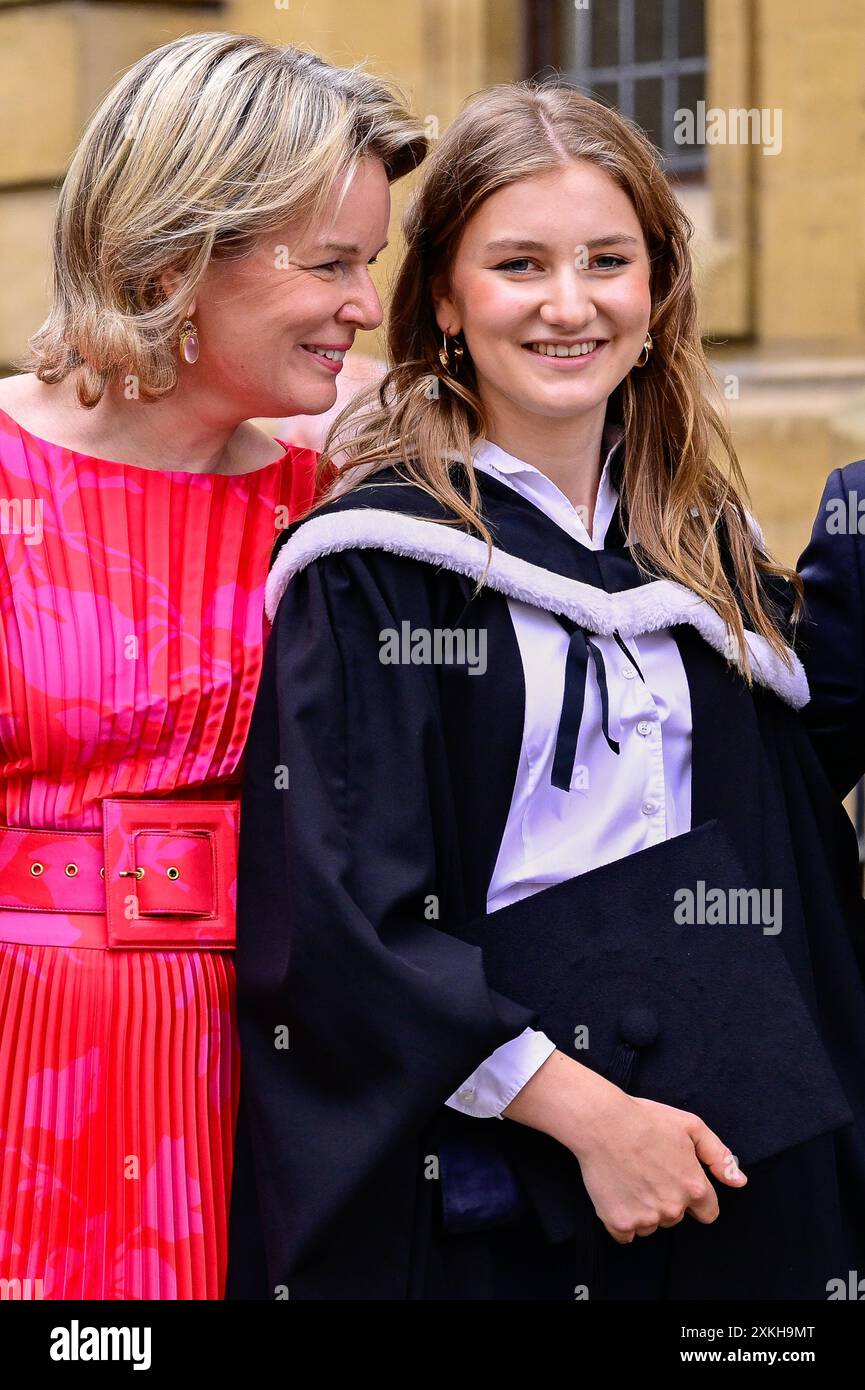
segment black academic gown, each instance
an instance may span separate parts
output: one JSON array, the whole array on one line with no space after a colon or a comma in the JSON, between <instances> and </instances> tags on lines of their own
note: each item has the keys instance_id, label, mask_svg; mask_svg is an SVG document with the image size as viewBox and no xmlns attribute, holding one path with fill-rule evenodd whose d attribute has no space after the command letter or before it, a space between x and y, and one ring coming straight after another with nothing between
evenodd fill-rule
<instances>
[{"instance_id":1,"label":"black academic gown","mask_svg":"<svg viewBox=\"0 0 865 1390\"><path fill-rule=\"evenodd\" d=\"M275 615L246 752L238 911L238 1008L243 1068L230 1227L228 1298L399 1299L495 1297L488 1258L503 1234L493 1227L452 1235L441 1219L489 1171L491 1184L515 1176L532 1258L556 1262L564 1281L594 1279L589 1298L825 1298L827 1283L865 1260L865 996L855 837L822 772L794 707L804 698L796 680L766 659L764 678L750 689L726 660L714 615L679 586L645 584L614 525L605 551L588 551L504 483L480 475L483 510L495 536L495 573L474 597L479 541L465 548L460 531L432 524L438 505L389 471L287 532L270 575L268 602ZM478 1120L443 1103L495 1048L544 1019L528 983L519 1000L494 988L481 949L459 935L485 914L486 896L508 814L522 738L524 699L521 662L507 596L568 614L588 632L600 631L613 601L623 637L671 624L688 676L693 717L692 826L719 825L752 884L783 889L784 929L773 943L789 967L789 1011L776 1001L739 1026L741 1057L769 1042L789 1055L786 1076L802 1071L802 1142L773 1151L788 1118L740 1080L734 1051L710 1061L747 1133L758 1133L761 1157L741 1191L716 1183L721 1217L708 1227L690 1219L625 1247L616 1246L589 1208L577 1160L555 1140L509 1121ZM487 632L486 672L473 675L465 665L382 664L382 634L407 622L414 631L471 627ZM683 1056L668 1063L663 1098L700 1113L698 1056L713 1049L683 1001L676 1023ZM613 981L614 1008L647 1003L636 985ZM668 986L656 1006L662 1032L678 1005ZM702 980L723 1019L726 981ZM641 1096L640 1067L628 1064L628 1089Z\"/></svg>"}]
</instances>

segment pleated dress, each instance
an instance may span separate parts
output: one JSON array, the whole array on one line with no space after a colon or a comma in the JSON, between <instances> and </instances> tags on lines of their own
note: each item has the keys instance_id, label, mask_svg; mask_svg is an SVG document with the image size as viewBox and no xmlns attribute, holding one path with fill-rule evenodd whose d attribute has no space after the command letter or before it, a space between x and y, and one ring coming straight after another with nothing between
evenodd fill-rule
<instances>
[{"instance_id":1,"label":"pleated dress","mask_svg":"<svg viewBox=\"0 0 865 1390\"><path fill-rule=\"evenodd\" d=\"M282 459L241 476L155 470L96 458L38 439L0 410L0 1217L0 1275L7 1296L58 1299L218 1299L224 1295L228 1206L239 1077L233 952L229 949L96 947L82 934L76 913L39 910L10 892L14 830L101 832L104 801L233 801L239 797L243 752L268 630L262 603L270 553L280 527L309 508L314 490L315 453L287 445ZM47 891L49 863L37 891Z\"/></svg>"}]
</instances>

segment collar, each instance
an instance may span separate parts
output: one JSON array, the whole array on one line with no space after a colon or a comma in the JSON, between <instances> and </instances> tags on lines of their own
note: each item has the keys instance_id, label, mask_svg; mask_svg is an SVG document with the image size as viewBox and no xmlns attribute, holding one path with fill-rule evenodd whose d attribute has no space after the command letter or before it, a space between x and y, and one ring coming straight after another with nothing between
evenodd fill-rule
<instances>
[{"instance_id":1,"label":"collar","mask_svg":"<svg viewBox=\"0 0 865 1390\"><path fill-rule=\"evenodd\" d=\"M487 547L481 539L455 526L440 524L447 513L420 489L388 470L292 526L281 542L266 583L265 612L271 624L289 580L308 565L331 553L369 549L386 551L478 580L505 596L572 620L590 634L620 635L623 640L687 623L712 647L735 665L724 622L709 604L684 585L670 579L641 579L626 552L588 550L516 491L495 477L478 476L484 497L484 514L494 536L491 564L487 570ZM788 648L789 665L759 635L745 630L755 680L797 710L809 701L808 683L800 659Z\"/></svg>"},{"instance_id":2,"label":"collar","mask_svg":"<svg viewBox=\"0 0 865 1390\"><path fill-rule=\"evenodd\" d=\"M480 440L473 450L473 457L487 462L499 472L505 474L514 474L525 473L544 477L547 476L534 466L508 453L492 441L484 438ZM602 433L601 452L605 460L602 470L602 480L609 475L609 466L612 456L624 439L624 427L607 420Z\"/></svg>"},{"instance_id":3,"label":"collar","mask_svg":"<svg viewBox=\"0 0 865 1390\"><path fill-rule=\"evenodd\" d=\"M535 466L507 452L493 441L482 439L473 446L473 462L480 471L499 478L541 509L552 520L581 544L592 550L602 549L618 502L618 493L612 481L610 463L624 437L624 428L607 421L603 429L601 450L604 460L593 510L591 535L584 518L553 480Z\"/></svg>"}]
</instances>

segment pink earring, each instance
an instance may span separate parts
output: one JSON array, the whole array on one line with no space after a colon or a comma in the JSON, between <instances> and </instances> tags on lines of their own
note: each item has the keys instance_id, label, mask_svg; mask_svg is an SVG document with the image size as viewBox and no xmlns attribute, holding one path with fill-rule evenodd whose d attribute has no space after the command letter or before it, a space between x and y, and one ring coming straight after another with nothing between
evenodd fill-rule
<instances>
[{"instance_id":1,"label":"pink earring","mask_svg":"<svg viewBox=\"0 0 865 1390\"><path fill-rule=\"evenodd\" d=\"M196 325L188 318L183 324L180 331L180 342L179 347L181 360L191 365L198 360L200 348Z\"/></svg>"}]
</instances>

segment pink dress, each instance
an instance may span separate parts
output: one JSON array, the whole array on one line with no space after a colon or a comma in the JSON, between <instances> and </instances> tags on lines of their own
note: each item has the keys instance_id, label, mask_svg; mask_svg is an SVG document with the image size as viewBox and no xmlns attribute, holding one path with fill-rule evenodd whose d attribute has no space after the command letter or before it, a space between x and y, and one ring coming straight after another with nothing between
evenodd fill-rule
<instances>
[{"instance_id":1,"label":"pink dress","mask_svg":"<svg viewBox=\"0 0 865 1390\"><path fill-rule=\"evenodd\" d=\"M315 454L289 446L283 459L243 476L166 472L101 460L40 440L0 411L0 892L2 899L4 830L11 827L99 832L104 798L233 799L239 795L241 762L267 634L262 602L270 552L279 528L312 503ZM53 1299L218 1299L224 1291L231 1159L239 1074L232 952L222 949L121 949L76 945L75 916L9 910L0 906L0 1279L15 1281L13 1296ZM67 944L44 944L62 926Z\"/></svg>"}]
</instances>

